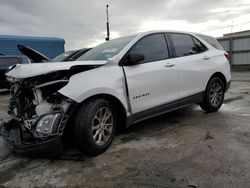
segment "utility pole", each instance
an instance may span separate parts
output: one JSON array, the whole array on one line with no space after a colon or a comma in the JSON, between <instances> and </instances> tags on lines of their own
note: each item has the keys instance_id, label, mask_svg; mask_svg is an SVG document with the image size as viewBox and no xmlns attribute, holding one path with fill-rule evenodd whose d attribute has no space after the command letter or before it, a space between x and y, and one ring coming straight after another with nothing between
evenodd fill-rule
<instances>
[{"instance_id":1,"label":"utility pole","mask_svg":"<svg viewBox=\"0 0 250 188\"><path fill-rule=\"evenodd\" d=\"M232 21L231 29L231 33L233 33L234 21Z\"/></svg>"},{"instance_id":2,"label":"utility pole","mask_svg":"<svg viewBox=\"0 0 250 188\"><path fill-rule=\"evenodd\" d=\"M106 8L107 21L106 25L107 29L107 37L105 38L107 42L108 40L109 42L110 37L109 24L109 17L108 10L109 6L107 3Z\"/></svg>"}]
</instances>

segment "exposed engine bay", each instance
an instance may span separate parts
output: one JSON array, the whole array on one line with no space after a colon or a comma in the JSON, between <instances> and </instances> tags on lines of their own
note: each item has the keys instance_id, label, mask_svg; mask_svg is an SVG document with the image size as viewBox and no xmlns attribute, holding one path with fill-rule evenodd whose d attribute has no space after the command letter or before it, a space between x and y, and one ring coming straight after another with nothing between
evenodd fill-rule
<instances>
[{"instance_id":1,"label":"exposed engine bay","mask_svg":"<svg viewBox=\"0 0 250 188\"><path fill-rule=\"evenodd\" d=\"M62 70L23 79L8 77L8 81L11 83L10 92L10 101L8 114L12 117L12 120L6 123L0 123L0 135L7 141L17 146L23 146L43 142L52 139L56 136L62 136L63 132L68 120L69 119L77 104L76 102L62 95L58 91L68 83L71 76L84 71L99 67L98 65L73 66L68 70Z\"/></svg>"}]
</instances>

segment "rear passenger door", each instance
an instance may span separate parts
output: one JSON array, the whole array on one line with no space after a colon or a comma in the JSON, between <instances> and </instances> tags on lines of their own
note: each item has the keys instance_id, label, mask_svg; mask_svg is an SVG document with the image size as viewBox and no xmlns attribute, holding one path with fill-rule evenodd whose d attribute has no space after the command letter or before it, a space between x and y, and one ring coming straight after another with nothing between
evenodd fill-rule
<instances>
[{"instance_id":1,"label":"rear passenger door","mask_svg":"<svg viewBox=\"0 0 250 188\"><path fill-rule=\"evenodd\" d=\"M167 42L164 34L160 33L158 34L153 34L146 36L141 39L130 49L128 53L133 54L144 54L145 59L141 61L134 65L128 66L124 66L124 70L126 75L130 101L132 113L136 113L151 109L158 107L175 100L178 98L178 86L177 71L176 66L172 63L172 59L169 59L169 54Z\"/></svg>"},{"instance_id":2,"label":"rear passenger door","mask_svg":"<svg viewBox=\"0 0 250 188\"><path fill-rule=\"evenodd\" d=\"M173 60L176 65L178 69L179 87L179 98L183 98L197 94L205 90L207 79L209 74L209 56L207 47L201 43L198 39L193 36L188 34L176 33L169 33L175 55L175 57Z\"/></svg>"}]
</instances>

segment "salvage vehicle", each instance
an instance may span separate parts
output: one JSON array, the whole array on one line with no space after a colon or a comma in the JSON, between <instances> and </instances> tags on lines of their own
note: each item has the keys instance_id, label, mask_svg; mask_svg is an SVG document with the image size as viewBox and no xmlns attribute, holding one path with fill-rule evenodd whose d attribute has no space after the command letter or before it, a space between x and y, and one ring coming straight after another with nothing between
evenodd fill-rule
<instances>
[{"instance_id":1,"label":"salvage vehicle","mask_svg":"<svg viewBox=\"0 0 250 188\"><path fill-rule=\"evenodd\" d=\"M58 62L65 61L63 62L70 61L74 61L76 60L91 49L92 48L83 48L83 49L68 51L65 52L57 56L50 61L57 62Z\"/></svg>"},{"instance_id":2,"label":"salvage vehicle","mask_svg":"<svg viewBox=\"0 0 250 188\"><path fill-rule=\"evenodd\" d=\"M51 152L61 150L62 146L61 140L66 131L72 130L78 145L86 154L97 155L105 151L110 145L118 128L127 127L134 123L193 104L199 104L205 112L215 112L220 108L223 102L225 93L229 86L231 78L228 55L214 38L200 34L172 31L152 31L115 39L104 43L89 51L76 61L65 63L40 63L16 66L7 74L9 82L12 83L9 114L13 117L11 121L2 124L0 133L8 145L16 151L21 153L36 152Z\"/></svg>"}]
</instances>

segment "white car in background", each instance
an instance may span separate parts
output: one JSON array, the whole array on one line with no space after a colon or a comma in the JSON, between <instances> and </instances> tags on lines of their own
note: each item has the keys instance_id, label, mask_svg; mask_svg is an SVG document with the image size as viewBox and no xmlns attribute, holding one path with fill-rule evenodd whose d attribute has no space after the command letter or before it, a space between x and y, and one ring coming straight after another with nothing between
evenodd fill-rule
<instances>
[{"instance_id":1,"label":"white car in background","mask_svg":"<svg viewBox=\"0 0 250 188\"><path fill-rule=\"evenodd\" d=\"M72 139L76 138L78 144L87 154L96 155L107 149L111 143L118 127L126 127L134 123L192 104L198 104L207 112L215 112L222 106L224 95L229 86L231 78L228 55L214 38L199 34L171 31L152 31L115 39L104 43L92 49L74 62L60 63L40 63L16 66L7 74L8 80L12 83L9 114L14 118L9 122L1 124L1 134L9 145L16 151L25 153L36 152L54 152L62 149L61 138L69 131L73 131Z\"/></svg>"}]
</instances>

